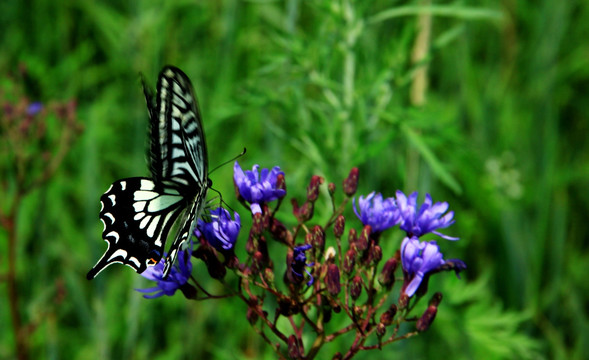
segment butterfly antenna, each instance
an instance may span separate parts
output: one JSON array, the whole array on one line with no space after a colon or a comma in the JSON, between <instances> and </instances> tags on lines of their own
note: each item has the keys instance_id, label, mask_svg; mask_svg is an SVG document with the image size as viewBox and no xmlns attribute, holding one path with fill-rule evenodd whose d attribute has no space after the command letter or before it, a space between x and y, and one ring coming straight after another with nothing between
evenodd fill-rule
<instances>
[{"instance_id":1,"label":"butterfly antenna","mask_svg":"<svg viewBox=\"0 0 589 360\"><path fill-rule=\"evenodd\" d=\"M217 166L213 169L209 171L209 174L213 173L214 171L223 166L227 164L236 160L246 154L246 148L244 147L243 151L239 154L233 158L225 162L224 162Z\"/></svg>"}]
</instances>

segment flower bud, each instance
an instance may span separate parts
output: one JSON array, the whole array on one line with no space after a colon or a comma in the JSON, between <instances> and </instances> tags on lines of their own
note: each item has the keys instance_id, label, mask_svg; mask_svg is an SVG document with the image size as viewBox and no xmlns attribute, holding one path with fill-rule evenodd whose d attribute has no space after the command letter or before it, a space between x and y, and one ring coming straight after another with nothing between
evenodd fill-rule
<instances>
[{"instance_id":1,"label":"flower bud","mask_svg":"<svg viewBox=\"0 0 589 360\"><path fill-rule=\"evenodd\" d=\"M337 296L341 290L340 278L340 274L339 269L336 264L329 264L327 271L326 279L325 279L327 287L328 292L333 296Z\"/></svg>"},{"instance_id":2,"label":"flower bud","mask_svg":"<svg viewBox=\"0 0 589 360\"><path fill-rule=\"evenodd\" d=\"M286 185L285 178L284 174L280 173L279 173L276 178L276 189L282 189L286 191ZM285 194L286 196L286 193Z\"/></svg>"},{"instance_id":3,"label":"flower bud","mask_svg":"<svg viewBox=\"0 0 589 360\"><path fill-rule=\"evenodd\" d=\"M251 268L253 273L258 273L261 269L264 264L264 257L261 251L257 251L253 254L252 259L252 264Z\"/></svg>"},{"instance_id":4,"label":"flower bud","mask_svg":"<svg viewBox=\"0 0 589 360\"><path fill-rule=\"evenodd\" d=\"M384 324L386 326L390 326L396 314L397 310L397 306L394 304L392 304L391 307L380 316L380 323Z\"/></svg>"},{"instance_id":5,"label":"flower bud","mask_svg":"<svg viewBox=\"0 0 589 360\"><path fill-rule=\"evenodd\" d=\"M314 211L314 207L313 203L309 202L305 202L302 206L299 206L297 201L295 200L297 199L292 199L291 201L293 208L293 213L299 222L303 223L312 218L313 216Z\"/></svg>"},{"instance_id":6,"label":"flower bud","mask_svg":"<svg viewBox=\"0 0 589 360\"><path fill-rule=\"evenodd\" d=\"M310 202L315 202L317 199L319 195L319 187L324 181L325 180L321 177L316 175L313 175L311 179L310 183L307 189L307 200Z\"/></svg>"},{"instance_id":7,"label":"flower bud","mask_svg":"<svg viewBox=\"0 0 589 360\"><path fill-rule=\"evenodd\" d=\"M314 248L319 249L321 253L322 252L324 248L325 244L325 233L322 227L318 225L317 225L313 227L312 234L312 239L311 244Z\"/></svg>"},{"instance_id":8,"label":"flower bud","mask_svg":"<svg viewBox=\"0 0 589 360\"><path fill-rule=\"evenodd\" d=\"M409 300L409 296L403 291L402 290L400 297L399 295L398 304L398 308L402 310L406 308L408 304Z\"/></svg>"},{"instance_id":9,"label":"flower bud","mask_svg":"<svg viewBox=\"0 0 589 360\"><path fill-rule=\"evenodd\" d=\"M336 352L332 358L332 360L341 360L343 359L343 355L339 352Z\"/></svg>"},{"instance_id":10,"label":"flower bud","mask_svg":"<svg viewBox=\"0 0 589 360\"><path fill-rule=\"evenodd\" d=\"M366 225L361 232L359 237L356 243L358 251L361 252L365 251L368 247L368 241L370 234L371 230L371 226L370 225Z\"/></svg>"},{"instance_id":11,"label":"flower bud","mask_svg":"<svg viewBox=\"0 0 589 360\"><path fill-rule=\"evenodd\" d=\"M437 313L437 306L430 305L426 310L422 316L417 320L416 326L417 330L421 332L425 331L430 327L434 320Z\"/></svg>"},{"instance_id":12,"label":"flower bud","mask_svg":"<svg viewBox=\"0 0 589 360\"><path fill-rule=\"evenodd\" d=\"M356 253L354 249L352 248L347 251L344 257L343 262L343 270L345 274L350 274L354 268L355 262Z\"/></svg>"},{"instance_id":13,"label":"flower bud","mask_svg":"<svg viewBox=\"0 0 589 360\"><path fill-rule=\"evenodd\" d=\"M264 277L267 283L272 284L273 284L275 279L273 270L270 268L265 268L264 271ZM275 285L271 285L272 287Z\"/></svg>"},{"instance_id":14,"label":"flower bud","mask_svg":"<svg viewBox=\"0 0 589 360\"><path fill-rule=\"evenodd\" d=\"M369 254L369 263L371 266L375 266L379 263L382 258L382 250L380 246L373 243L370 247Z\"/></svg>"},{"instance_id":15,"label":"flower bud","mask_svg":"<svg viewBox=\"0 0 589 360\"><path fill-rule=\"evenodd\" d=\"M336 188L336 185L332 182L331 181L328 185L328 191L331 196L333 196L335 192Z\"/></svg>"},{"instance_id":16,"label":"flower bud","mask_svg":"<svg viewBox=\"0 0 589 360\"><path fill-rule=\"evenodd\" d=\"M343 215L339 215L336 219L334 225L334 234L336 238L341 238L345 228L345 218Z\"/></svg>"},{"instance_id":17,"label":"flower bud","mask_svg":"<svg viewBox=\"0 0 589 360\"><path fill-rule=\"evenodd\" d=\"M352 280L350 284L350 295L354 301L355 300L358 299L361 294L362 290L362 280L360 276L357 275L352 278Z\"/></svg>"},{"instance_id":18,"label":"flower bud","mask_svg":"<svg viewBox=\"0 0 589 360\"><path fill-rule=\"evenodd\" d=\"M377 325L376 332L378 337L382 337L386 332L386 326L382 323L378 323Z\"/></svg>"},{"instance_id":19,"label":"flower bud","mask_svg":"<svg viewBox=\"0 0 589 360\"><path fill-rule=\"evenodd\" d=\"M350 248L356 244L357 240L357 233L356 229L352 228L349 230L348 239L348 240Z\"/></svg>"},{"instance_id":20,"label":"flower bud","mask_svg":"<svg viewBox=\"0 0 589 360\"><path fill-rule=\"evenodd\" d=\"M358 168L354 167L355 168L352 168L348 176L343 182L343 189L345 194L350 197L354 195L357 189L359 177L359 172Z\"/></svg>"},{"instance_id":21,"label":"flower bud","mask_svg":"<svg viewBox=\"0 0 589 360\"><path fill-rule=\"evenodd\" d=\"M262 233L264 228L264 220L261 212L253 214L251 231L254 235L258 235Z\"/></svg>"},{"instance_id":22,"label":"flower bud","mask_svg":"<svg viewBox=\"0 0 589 360\"><path fill-rule=\"evenodd\" d=\"M381 274L379 276L378 280L381 285L386 287L388 291L393 286L395 279L394 273L397 267L398 263L397 259L393 257L387 260L383 267Z\"/></svg>"}]
</instances>

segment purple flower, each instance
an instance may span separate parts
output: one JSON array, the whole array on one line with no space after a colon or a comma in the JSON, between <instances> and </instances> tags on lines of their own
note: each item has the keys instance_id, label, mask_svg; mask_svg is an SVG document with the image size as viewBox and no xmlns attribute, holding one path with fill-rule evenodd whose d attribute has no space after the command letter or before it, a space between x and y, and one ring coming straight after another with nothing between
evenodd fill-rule
<instances>
[{"instance_id":1,"label":"purple flower","mask_svg":"<svg viewBox=\"0 0 589 360\"><path fill-rule=\"evenodd\" d=\"M307 282L307 286L310 286L314 281L312 274L305 268L306 266L311 267L315 264L314 263L308 264L306 263L307 259L306 256L305 251L309 250L312 246L309 244L299 245L294 248L293 256L293 260L291 265L292 273L296 279L303 279L303 270L310 276L310 280Z\"/></svg>"},{"instance_id":2,"label":"purple flower","mask_svg":"<svg viewBox=\"0 0 589 360\"><path fill-rule=\"evenodd\" d=\"M397 224L400 220L400 214L393 198L383 199L382 194L373 192L365 197L361 196L358 198L359 212L356 206L356 198L353 199L354 212L364 225L370 225L373 232L379 233Z\"/></svg>"},{"instance_id":3,"label":"purple flower","mask_svg":"<svg viewBox=\"0 0 589 360\"><path fill-rule=\"evenodd\" d=\"M434 230L441 228L446 228L454 223L453 217L454 211L446 212L449 206L447 202L439 202L434 204L430 195L426 194L425 200L418 210L417 203L418 192L413 192L408 199L402 191L396 191L396 203L401 217L400 228L405 231L409 237L419 237L427 233L431 232L447 240L458 240L459 238L447 236Z\"/></svg>"},{"instance_id":4,"label":"purple flower","mask_svg":"<svg viewBox=\"0 0 589 360\"><path fill-rule=\"evenodd\" d=\"M167 278L163 280L163 271L165 262L166 254L162 258L156 265L147 268L141 275L147 279L152 281L156 281L157 285L153 287L145 289L134 289L137 291L143 293L154 293L149 295L143 295L144 298L156 298L164 295L171 296L179 289L185 285L190 277L192 269L191 257L192 249L192 243L186 251L179 251L178 257Z\"/></svg>"},{"instance_id":5,"label":"purple flower","mask_svg":"<svg viewBox=\"0 0 589 360\"><path fill-rule=\"evenodd\" d=\"M211 211L210 213L212 220L211 222L206 222L201 219L198 220L197 227L195 230L195 234L198 238L202 234L211 246L220 251L227 251L233 248L238 236L241 226L239 213L234 212L234 216L235 220L231 220L231 214L225 209L221 207Z\"/></svg>"},{"instance_id":6,"label":"purple flower","mask_svg":"<svg viewBox=\"0 0 589 360\"><path fill-rule=\"evenodd\" d=\"M34 103L29 104L26 111L28 116L29 115L31 116L38 113L42 110L43 106L42 103L38 102L32 102Z\"/></svg>"},{"instance_id":7,"label":"purple flower","mask_svg":"<svg viewBox=\"0 0 589 360\"><path fill-rule=\"evenodd\" d=\"M250 207L253 214L261 213L261 209L260 204L278 199L284 197L286 193L285 189L277 188L277 179L279 175L285 176L277 165L271 171L265 168L259 174L259 165L254 165L251 171L249 169L244 173L236 160L234 166L234 183L239 193L246 201L250 203Z\"/></svg>"},{"instance_id":8,"label":"purple flower","mask_svg":"<svg viewBox=\"0 0 589 360\"><path fill-rule=\"evenodd\" d=\"M419 287L426 274L440 267L445 264L442 253L439 251L439 247L435 241L425 242L420 242L418 238L414 237L411 238L407 237L403 241L401 247L401 257L403 269L409 276L410 281L405 290L405 292L409 297L413 296Z\"/></svg>"}]
</instances>

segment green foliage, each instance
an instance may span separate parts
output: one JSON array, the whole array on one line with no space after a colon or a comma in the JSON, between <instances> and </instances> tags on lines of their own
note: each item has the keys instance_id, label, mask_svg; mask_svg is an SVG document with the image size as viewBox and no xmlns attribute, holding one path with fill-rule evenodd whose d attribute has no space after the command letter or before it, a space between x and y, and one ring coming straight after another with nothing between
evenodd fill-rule
<instances>
[{"instance_id":1,"label":"green foliage","mask_svg":"<svg viewBox=\"0 0 589 360\"><path fill-rule=\"evenodd\" d=\"M588 102L589 58L586 34L589 10L583 1L470 1L436 2L425 8L420 2L362 1L141 1L37 1L0 3L2 89L25 66L28 73L23 92L33 102L77 100L77 117L85 129L51 180L27 195L19 210L17 265L22 322L37 325L30 340L32 358L273 358L273 354L251 331L245 317L245 307L226 300L188 304L179 296L147 302L131 289L146 286L130 269L112 267L91 283L83 276L104 249L98 216L100 195L119 177L146 175L145 154L147 119L138 73L153 84L160 68L169 62L189 74L199 96L212 166L219 164L248 148L243 165L282 166L288 184L304 184L315 173L338 185L353 165L360 168L360 195L375 190L389 196L397 189L432 193L435 199L447 199L458 220L451 230L463 238L456 246L469 268L461 281L448 278L437 319L428 332L379 352L363 353L364 358L402 356L438 359L441 352L456 358L583 358L589 350L587 263L589 195ZM0 358L14 358L14 337L5 286L0 286ZM417 16L431 13L432 31L425 59L411 61L418 32ZM213 185L231 202L233 190L231 165L212 173ZM415 77L426 65L429 84L425 103L418 107L410 94ZM0 227L0 273L5 284L8 232ZM12 199L1 193L0 208L5 213ZM223 289L205 280L203 285L219 294ZM58 126L50 123L50 133L57 134Z\"/></svg>"}]
</instances>

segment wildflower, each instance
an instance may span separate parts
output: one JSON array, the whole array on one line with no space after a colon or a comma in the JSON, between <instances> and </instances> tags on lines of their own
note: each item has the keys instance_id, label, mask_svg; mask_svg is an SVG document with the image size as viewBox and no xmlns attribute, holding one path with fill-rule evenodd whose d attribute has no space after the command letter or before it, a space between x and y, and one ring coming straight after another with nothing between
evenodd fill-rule
<instances>
[{"instance_id":1,"label":"wildflower","mask_svg":"<svg viewBox=\"0 0 589 360\"><path fill-rule=\"evenodd\" d=\"M374 233L379 233L397 224L401 218L394 199L392 198L383 199L382 195L379 193L372 192L365 198L361 195L358 200L358 208L356 205L356 199L353 200L354 212L364 225L370 225Z\"/></svg>"},{"instance_id":2,"label":"wildflower","mask_svg":"<svg viewBox=\"0 0 589 360\"><path fill-rule=\"evenodd\" d=\"M34 102L30 104L29 104L26 111L28 116L29 115L31 116L40 112L43 108L43 107L42 103L38 102Z\"/></svg>"},{"instance_id":3,"label":"wildflower","mask_svg":"<svg viewBox=\"0 0 589 360\"><path fill-rule=\"evenodd\" d=\"M454 211L446 212L449 206L447 202L439 202L434 204L430 195L426 194L425 200L418 210L417 203L418 192L414 192L407 198L403 192L397 190L396 195L396 203L401 219L400 224L400 228L405 231L409 237L419 237L427 233L431 232L447 240L457 240L460 238L451 237L440 233L434 230L441 228L446 228L454 223L453 217Z\"/></svg>"},{"instance_id":4,"label":"wildflower","mask_svg":"<svg viewBox=\"0 0 589 360\"><path fill-rule=\"evenodd\" d=\"M315 263L307 264L306 262L307 260L305 252L311 248L311 244L307 244L303 245L297 246L294 249L293 258L291 266L292 273L296 279L303 279L303 270L310 276L310 280L306 283L309 287L314 281L312 274L308 270L304 269L305 266L312 267Z\"/></svg>"},{"instance_id":5,"label":"wildflower","mask_svg":"<svg viewBox=\"0 0 589 360\"><path fill-rule=\"evenodd\" d=\"M192 243L188 250L179 252L177 261L171 270L167 278L163 280L163 273L166 255L154 266L147 268L141 275L147 279L152 281L156 281L157 285L153 287L144 289L136 289L136 291L143 293L154 293L142 297L150 299L159 297L164 295L171 296L180 288L187 296L187 292L193 287L186 283L190 277L192 269L192 264L190 260L192 251Z\"/></svg>"},{"instance_id":6,"label":"wildflower","mask_svg":"<svg viewBox=\"0 0 589 360\"><path fill-rule=\"evenodd\" d=\"M401 257L403 269L409 277L410 281L406 287L405 292L409 297L413 296L421 284L424 277L427 273L432 271L445 264L442 253L439 251L439 247L435 241L425 242L420 242L418 238L414 237L411 238L407 237L403 240L401 247Z\"/></svg>"},{"instance_id":7,"label":"wildflower","mask_svg":"<svg viewBox=\"0 0 589 360\"><path fill-rule=\"evenodd\" d=\"M235 220L231 220L231 214L225 209L220 207L210 212L212 220L211 222L206 222L199 218L195 232L196 237L204 236L205 238L211 246L220 251L227 251L233 248L241 227L240 218L239 214L235 211L234 216Z\"/></svg>"},{"instance_id":8,"label":"wildflower","mask_svg":"<svg viewBox=\"0 0 589 360\"><path fill-rule=\"evenodd\" d=\"M260 204L282 198L287 193L283 186L279 186L278 178L280 174L282 179L284 174L277 165L271 171L265 168L258 173L259 165L255 164L251 170L243 171L237 162L234 163L234 183L239 195L245 200L250 203L250 207L253 214L261 213L261 208Z\"/></svg>"}]
</instances>

